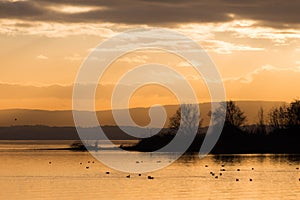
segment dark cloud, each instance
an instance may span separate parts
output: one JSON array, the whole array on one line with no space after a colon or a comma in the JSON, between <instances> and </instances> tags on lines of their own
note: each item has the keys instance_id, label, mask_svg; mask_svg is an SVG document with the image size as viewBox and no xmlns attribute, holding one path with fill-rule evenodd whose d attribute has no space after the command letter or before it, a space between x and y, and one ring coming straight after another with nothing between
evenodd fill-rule
<instances>
[{"instance_id":1,"label":"dark cloud","mask_svg":"<svg viewBox=\"0 0 300 200\"><path fill-rule=\"evenodd\" d=\"M126 0L118 1L96 0L37 0L39 1L32 0L28 1L22 1L16 2L0 1L0 18L10 18L30 20L66 22L107 22L131 24L148 24L153 25L172 24L193 22L197 23L208 22L224 22L232 20L235 18L240 19L248 19L255 20L260 24L267 26L278 27L290 27L297 26L300 22L300 17L299 13L300 7L300 1L295 1L289 0L285 1L275 0L267 0L263 1L253 0L236 1L232 0L215 0L209 1L187 0L183 1L177 0L167 0L163 1L155 0ZM83 13L64 13L51 10L48 6L62 6L60 5L79 6L91 6L96 9Z\"/></svg>"},{"instance_id":2,"label":"dark cloud","mask_svg":"<svg viewBox=\"0 0 300 200\"><path fill-rule=\"evenodd\" d=\"M22 1L16 2L0 1L0 17L3 18L18 18L22 19L23 17L28 18L38 16L42 16L46 10L42 7L39 5L32 2Z\"/></svg>"}]
</instances>

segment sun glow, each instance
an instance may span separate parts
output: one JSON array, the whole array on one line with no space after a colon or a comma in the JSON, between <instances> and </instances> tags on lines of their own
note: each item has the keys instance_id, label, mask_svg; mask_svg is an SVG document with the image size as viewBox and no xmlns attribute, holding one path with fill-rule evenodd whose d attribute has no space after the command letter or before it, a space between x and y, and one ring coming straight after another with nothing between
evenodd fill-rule
<instances>
[{"instance_id":1,"label":"sun glow","mask_svg":"<svg viewBox=\"0 0 300 200\"><path fill-rule=\"evenodd\" d=\"M49 6L48 8L52 10L60 12L73 14L76 13L81 13L97 10L102 10L106 8L102 7L96 7L80 6L69 6L63 5L65 6Z\"/></svg>"}]
</instances>

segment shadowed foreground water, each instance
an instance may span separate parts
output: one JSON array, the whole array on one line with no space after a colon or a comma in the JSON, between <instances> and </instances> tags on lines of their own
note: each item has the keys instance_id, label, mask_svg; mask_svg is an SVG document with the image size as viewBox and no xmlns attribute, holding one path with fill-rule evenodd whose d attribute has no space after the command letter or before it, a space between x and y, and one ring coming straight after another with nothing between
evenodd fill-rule
<instances>
[{"instance_id":1,"label":"shadowed foreground water","mask_svg":"<svg viewBox=\"0 0 300 200\"><path fill-rule=\"evenodd\" d=\"M36 151L8 149L2 148L0 154L0 199L184 199L283 199L300 199L300 193L300 161L299 157L290 155L237 155L209 156L200 160L197 155L187 155L166 168L149 174L130 174L130 178L125 177L129 174L112 170L98 162L86 152L57 151L35 150ZM163 154L152 158L153 164L160 162L168 162L172 154ZM144 164L142 154L136 153L135 159L139 160L136 165ZM105 152L106 156L113 156L113 152ZM147 179L150 174L155 179Z\"/></svg>"}]
</instances>

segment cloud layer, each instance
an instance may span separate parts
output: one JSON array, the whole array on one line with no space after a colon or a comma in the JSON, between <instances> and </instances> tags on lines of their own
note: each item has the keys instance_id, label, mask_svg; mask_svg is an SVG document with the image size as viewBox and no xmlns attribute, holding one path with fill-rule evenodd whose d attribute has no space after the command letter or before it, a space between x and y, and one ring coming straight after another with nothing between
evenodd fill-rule
<instances>
[{"instance_id":1,"label":"cloud layer","mask_svg":"<svg viewBox=\"0 0 300 200\"><path fill-rule=\"evenodd\" d=\"M224 78L224 84L227 94L227 99L247 99L285 101L290 101L299 97L300 90L298 86L300 83L299 76L300 72L300 68L282 68L269 65L265 65L239 77ZM15 107L20 108L31 108L52 109L71 109L72 101L72 93L73 85L53 85L36 87L38 86L1 83L0 86L0 102L3 108L11 108ZM177 102L176 98L170 92L166 92L166 88L153 87L144 87L133 96L130 103L133 103L131 107L141 107L148 106L159 103L163 104L176 104ZM95 99L96 99L97 109L109 109L111 105L111 95L115 85L113 84L107 84L98 86ZM199 85L199 80L190 80L193 86L200 102L207 102L210 100L204 84ZM133 85L122 85L122 91L126 91L131 90L131 87L136 87ZM178 79L175 84L179 87L182 84Z\"/></svg>"},{"instance_id":2,"label":"cloud layer","mask_svg":"<svg viewBox=\"0 0 300 200\"><path fill-rule=\"evenodd\" d=\"M19 19L33 21L73 22L105 22L131 24L170 24L191 23L214 22L222 22L231 21L235 19L242 19L255 20L261 25L273 27L288 28L296 26L300 23L299 13L300 7L300 2L291 0L285 1L276 1L270 0L260 1L256 0L252 1L243 1L221 0L204 1L190 0L184 1L130 0L117 1L95 0L88 1L82 0L37 0L30 0L26 1L0 1L0 18L11 19Z\"/></svg>"}]
</instances>

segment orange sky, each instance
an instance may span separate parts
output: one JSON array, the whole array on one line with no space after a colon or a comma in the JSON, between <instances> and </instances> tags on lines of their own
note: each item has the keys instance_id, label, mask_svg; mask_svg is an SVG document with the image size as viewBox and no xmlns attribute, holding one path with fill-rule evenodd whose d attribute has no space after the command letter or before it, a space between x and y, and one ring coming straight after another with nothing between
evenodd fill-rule
<instances>
[{"instance_id":1,"label":"orange sky","mask_svg":"<svg viewBox=\"0 0 300 200\"><path fill-rule=\"evenodd\" d=\"M267 10L263 16L259 8L247 11L241 11L235 7L252 6L239 4L232 6L219 1L225 13L217 13L221 18L210 16L218 12L217 5L199 5L211 8L212 14L201 11L194 13L193 9L198 6L197 2L187 0L182 9L190 9L190 13L173 5L168 7L164 4L157 2L147 3L140 1L136 1L136 9L145 11L133 13L129 12L131 8L122 3L115 5L102 1L96 3L81 1L74 3L67 1L49 1L45 0L40 3L35 1L1 1L0 12L0 52L1 56L0 65L0 109L15 108L28 108L57 110L66 109L71 109L72 97L72 86L81 64L93 48L117 33L140 27L160 27L169 28L184 34L196 41L205 49L218 68L224 82L227 98L237 100L261 100L290 101L300 96L300 44L300 38L299 17L293 18L295 14L292 8L299 5L291 5L287 2L282 5L269 5L278 8L290 6L288 10L282 10L283 13L273 13ZM178 57L166 53L154 54L150 52L137 52L124 56L114 63L103 79L97 91L97 109L105 109L110 108L110 95L115 83L121 75L132 67L142 64L155 62L168 65L184 75L197 92L197 96L200 102L209 101L209 96L200 76L193 69ZM132 107L148 106L155 103L166 104L175 104L177 101L173 95L165 89L155 87L143 87L135 93L130 103ZM167 74L161 75L153 73L160 81L173 81L176 87L180 87L180 80ZM154 6L161 18L157 19L147 12L148 6ZM188 13L184 16L169 18L164 12L171 13L172 9L177 12ZM22 13L13 11L18 8L22 8ZM277 15L286 16L277 19ZM264 7L270 1L265 1Z\"/></svg>"}]
</instances>

